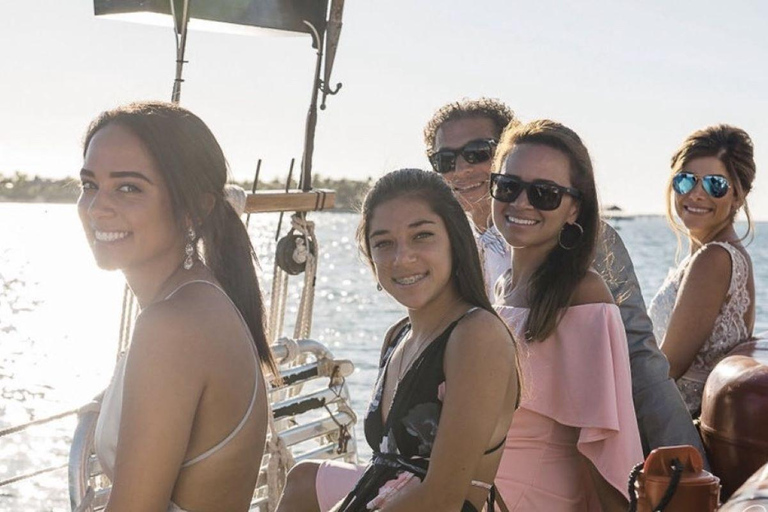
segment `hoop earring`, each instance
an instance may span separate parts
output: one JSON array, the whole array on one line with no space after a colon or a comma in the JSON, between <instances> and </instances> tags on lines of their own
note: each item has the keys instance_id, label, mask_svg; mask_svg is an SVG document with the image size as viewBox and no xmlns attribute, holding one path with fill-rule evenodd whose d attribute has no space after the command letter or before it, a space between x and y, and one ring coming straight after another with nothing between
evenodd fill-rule
<instances>
[{"instance_id":1,"label":"hoop earring","mask_svg":"<svg viewBox=\"0 0 768 512\"><path fill-rule=\"evenodd\" d=\"M196 256L196 233L193 227L190 226L187 233L187 242L185 246L185 254L186 256L184 261L183 266L185 270L189 270L193 267Z\"/></svg>"},{"instance_id":2,"label":"hoop earring","mask_svg":"<svg viewBox=\"0 0 768 512\"><path fill-rule=\"evenodd\" d=\"M383 289L380 283L377 283L376 287L377 291L381 292Z\"/></svg>"},{"instance_id":3,"label":"hoop earring","mask_svg":"<svg viewBox=\"0 0 768 512\"><path fill-rule=\"evenodd\" d=\"M558 245L563 249L568 251L574 249L580 244L584 231L581 225L576 222L572 224L566 223L560 231L558 235ZM563 235L566 231L566 229L573 234L572 228L576 228L577 232L576 236L566 233L566 242L572 241L569 243L563 244ZM574 238L573 241L569 239Z\"/></svg>"}]
</instances>

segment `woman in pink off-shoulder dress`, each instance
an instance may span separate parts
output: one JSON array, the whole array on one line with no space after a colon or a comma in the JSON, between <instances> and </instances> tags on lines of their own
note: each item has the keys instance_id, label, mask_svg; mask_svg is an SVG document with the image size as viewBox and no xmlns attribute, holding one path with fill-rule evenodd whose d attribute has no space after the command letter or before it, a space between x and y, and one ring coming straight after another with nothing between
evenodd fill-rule
<instances>
[{"instance_id":1,"label":"woman in pink off-shoulder dress","mask_svg":"<svg viewBox=\"0 0 768 512\"><path fill-rule=\"evenodd\" d=\"M618 309L604 280L591 268L599 228L599 208L589 153L576 133L557 122L542 120L511 128L503 134L495 158L495 173L491 174L494 224L512 248L512 267L497 287L498 310L518 338L525 393L511 426L495 483L510 510L526 511L535 510L560 511L627 510L626 478L634 465L643 459L632 399L630 369L625 332Z\"/></svg>"}]
</instances>

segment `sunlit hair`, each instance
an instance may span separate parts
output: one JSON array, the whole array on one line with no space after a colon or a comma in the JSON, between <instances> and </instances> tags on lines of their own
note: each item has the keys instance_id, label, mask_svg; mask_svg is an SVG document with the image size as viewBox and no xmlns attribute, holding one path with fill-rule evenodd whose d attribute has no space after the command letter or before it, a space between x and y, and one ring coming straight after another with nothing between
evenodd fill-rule
<instances>
[{"instance_id":1,"label":"sunlit hair","mask_svg":"<svg viewBox=\"0 0 768 512\"><path fill-rule=\"evenodd\" d=\"M424 129L423 136L427 154L431 155L434 150L434 144L437 130L446 122L462 119L473 118L489 118L494 124L497 138L509 123L516 120L514 112L508 106L496 99L482 97L477 99L464 99L444 105L434 113Z\"/></svg>"},{"instance_id":2,"label":"sunlit hair","mask_svg":"<svg viewBox=\"0 0 768 512\"><path fill-rule=\"evenodd\" d=\"M505 159L516 146L523 144L547 146L564 154L569 159L571 186L580 191L579 212L576 221L583 229L583 233L575 247L567 251L559 244L552 249L531 277L528 293L530 312L526 322L525 336L528 341L543 341L556 329L560 316L569 305L576 288L592 265L600 228L599 207L591 159L588 151L578 135L568 127L551 120L537 120L520 126L511 126L503 132L494 159L494 172L501 172Z\"/></svg>"},{"instance_id":3,"label":"sunlit hair","mask_svg":"<svg viewBox=\"0 0 768 512\"><path fill-rule=\"evenodd\" d=\"M170 103L158 102L140 102L118 107L100 114L89 126L83 144L84 156L95 133L109 125L117 125L127 129L140 139L153 158L168 188L173 213L178 229L178 237L184 237L190 221L203 244L202 258L241 313L249 328L263 366L278 377L277 368L266 338L264 322L264 307L255 269L256 256L244 225L239 216L225 199L224 188L227 181L228 167L222 150L212 133L202 120L188 110Z\"/></svg>"},{"instance_id":4,"label":"sunlit hair","mask_svg":"<svg viewBox=\"0 0 768 512\"><path fill-rule=\"evenodd\" d=\"M747 230L741 240L752 239L754 235L754 225L747 202L747 196L751 190L756 172L753 143L749 135L742 129L724 124L719 124L696 131L689 135L671 158L671 172L667 187L667 220L678 236L678 243L681 235L686 236L693 243L702 245L724 228L733 223L739 207L743 206L748 225ZM692 237L674 213L674 191L672 185L672 180L675 174L683 170L691 161L703 157L714 157L721 161L727 170L729 181L732 186L737 207L723 224L716 226L701 241Z\"/></svg>"},{"instance_id":5,"label":"sunlit hair","mask_svg":"<svg viewBox=\"0 0 768 512\"><path fill-rule=\"evenodd\" d=\"M411 198L422 201L437 215L442 219L447 231L451 249L452 271L452 279L460 296L469 303L492 312L494 311L486 294L481 265L475 239L466 214L445 181L439 174L418 169L401 169L387 174L377 181L365 197L362 207L362 216L357 232L357 239L360 250L374 270L375 266L372 258L369 235L371 223L377 207L391 200L401 198Z\"/></svg>"}]
</instances>

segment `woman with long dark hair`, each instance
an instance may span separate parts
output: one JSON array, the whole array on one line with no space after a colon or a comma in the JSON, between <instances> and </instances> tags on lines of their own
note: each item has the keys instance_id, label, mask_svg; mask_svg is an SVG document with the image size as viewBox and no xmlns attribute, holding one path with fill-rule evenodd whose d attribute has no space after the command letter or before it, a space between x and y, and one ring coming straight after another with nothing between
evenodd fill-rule
<instances>
[{"instance_id":1,"label":"woman with long dark hair","mask_svg":"<svg viewBox=\"0 0 768 512\"><path fill-rule=\"evenodd\" d=\"M675 380L692 417L699 417L704 383L715 365L737 345L752 338L755 320L755 289L751 258L742 243L754 231L746 200L756 173L753 144L746 131L727 125L716 125L691 133L672 157L670 177L667 192L667 218L676 232L683 235L689 242L689 254L669 275L649 307L657 341L670 362L670 376ZM737 234L734 224L737 213L743 210L746 214L747 232L742 238Z\"/></svg>"},{"instance_id":2,"label":"woman with long dark hair","mask_svg":"<svg viewBox=\"0 0 768 512\"><path fill-rule=\"evenodd\" d=\"M438 174L415 169L404 169L387 174L377 182L365 198L357 242L376 275L378 286L405 307L409 315L388 330L381 353L380 370L364 425L365 435L374 455L365 469L334 462L302 463L292 470L279 510L389 511L458 510L469 512L481 510L487 501L492 511L495 493L493 482L502 451L503 441L518 400L519 388L515 346L510 333L494 311L486 295L478 253L468 220L449 187Z\"/></svg>"},{"instance_id":3,"label":"woman with long dark hair","mask_svg":"<svg viewBox=\"0 0 768 512\"><path fill-rule=\"evenodd\" d=\"M80 174L82 189L77 208L98 266L122 271L140 306L130 346L118 363L111 383L103 397L95 438L96 453L113 486L106 511L166 510L177 511L247 510L254 491L266 437L268 405L262 367L273 373L277 371L265 337L262 301L254 266L254 253L243 223L223 195L228 171L222 150L206 125L191 112L169 103L135 103L102 113L91 124L84 140L84 163Z\"/></svg>"},{"instance_id":4,"label":"woman with long dark hair","mask_svg":"<svg viewBox=\"0 0 768 512\"><path fill-rule=\"evenodd\" d=\"M604 280L591 268L600 227L598 201L589 152L575 132L560 124L546 119L508 128L503 134L496 152L491 182L494 224L512 249L512 268L506 273L497 297L499 311L517 337L526 391L511 426L497 478L498 488L510 510L546 510L551 511L624 510L627 503L626 477L643 456L633 406L626 336L620 313Z\"/></svg>"},{"instance_id":5,"label":"woman with long dark hair","mask_svg":"<svg viewBox=\"0 0 768 512\"><path fill-rule=\"evenodd\" d=\"M451 191L438 174L408 168L386 175L377 182L365 199L357 240L374 271L380 287L408 309L408 317L392 327L385 338L377 383L365 420L365 433L374 457L354 489L334 510L349 512L374 509L390 511L429 510L460 510L468 512L482 509L486 500L493 511L493 481L501 455L504 436L517 403L519 387L516 369L516 354L511 335L493 310L486 295L480 262L469 221Z\"/></svg>"}]
</instances>

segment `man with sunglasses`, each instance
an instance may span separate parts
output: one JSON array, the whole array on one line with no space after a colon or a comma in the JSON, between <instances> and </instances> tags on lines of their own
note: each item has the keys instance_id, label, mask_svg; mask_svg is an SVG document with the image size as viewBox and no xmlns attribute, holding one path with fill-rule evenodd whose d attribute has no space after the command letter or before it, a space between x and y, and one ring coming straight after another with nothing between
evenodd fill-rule
<instances>
[{"instance_id":1,"label":"man with sunglasses","mask_svg":"<svg viewBox=\"0 0 768 512\"><path fill-rule=\"evenodd\" d=\"M518 123L511 109L500 101L487 98L450 103L438 109L424 129L424 140L432 169L441 174L451 187L471 220L484 269L488 294L492 296L495 283L511 265L511 250L491 222L491 184L496 196L514 201L519 194L525 192L532 206L550 210L559 206L563 194L578 195L577 190L554 190L551 184L523 181L491 174L492 159L496 145L504 128L511 123ZM706 461L703 447L674 381L669 378L669 364L657 345L653 335L653 326L648 316L631 260L622 240L613 228L604 222L594 266L608 284L619 307L627 335L631 367L634 404L645 456L655 447L688 444L697 447Z\"/></svg>"},{"instance_id":2,"label":"man with sunglasses","mask_svg":"<svg viewBox=\"0 0 768 512\"><path fill-rule=\"evenodd\" d=\"M437 111L424 129L424 140L433 170L441 174L451 187L460 203L469 216L483 261L487 292L492 299L494 284L510 265L509 247L491 222L491 202L488 193L492 159L496 145L503 130L510 122L517 122L513 112L508 106L494 99L480 98L476 100L464 100L447 104Z\"/></svg>"}]
</instances>

